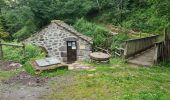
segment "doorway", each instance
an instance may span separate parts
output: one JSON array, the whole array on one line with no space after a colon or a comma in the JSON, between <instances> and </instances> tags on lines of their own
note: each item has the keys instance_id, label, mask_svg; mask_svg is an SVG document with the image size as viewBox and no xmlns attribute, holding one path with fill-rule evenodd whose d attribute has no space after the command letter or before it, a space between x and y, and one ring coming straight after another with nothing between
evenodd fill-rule
<instances>
[{"instance_id":1,"label":"doorway","mask_svg":"<svg viewBox=\"0 0 170 100\"><path fill-rule=\"evenodd\" d=\"M67 41L67 61L68 63L72 63L76 61L77 59L77 42L75 41Z\"/></svg>"}]
</instances>

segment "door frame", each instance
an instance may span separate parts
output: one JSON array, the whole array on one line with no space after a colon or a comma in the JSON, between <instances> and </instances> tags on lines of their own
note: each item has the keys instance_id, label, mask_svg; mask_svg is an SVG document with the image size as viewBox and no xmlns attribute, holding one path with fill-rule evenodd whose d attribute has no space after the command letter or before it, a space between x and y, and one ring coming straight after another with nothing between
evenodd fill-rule
<instances>
[{"instance_id":1,"label":"door frame","mask_svg":"<svg viewBox=\"0 0 170 100\"><path fill-rule=\"evenodd\" d=\"M78 56L77 52L78 50L77 41L72 41L74 40L68 41L70 40L66 41L67 45L67 61L68 63L72 63L78 60ZM68 46L69 48L68 43L70 42L72 42L70 43L75 42L76 49L74 50L76 50L75 53L76 51L75 57L75 61L68 61L69 57L68 53L69 54Z\"/></svg>"}]
</instances>

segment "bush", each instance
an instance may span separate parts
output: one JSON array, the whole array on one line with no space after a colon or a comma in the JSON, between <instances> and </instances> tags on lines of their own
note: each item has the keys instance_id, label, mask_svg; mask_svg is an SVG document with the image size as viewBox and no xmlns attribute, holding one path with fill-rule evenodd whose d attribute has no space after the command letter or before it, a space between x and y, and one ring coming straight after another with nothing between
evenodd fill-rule
<instances>
[{"instance_id":1,"label":"bush","mask_svg":"<svg viewBox=\"0 0 170 100\"><path fill-rule=\"evenodd\" d=\"M111 44L112 43L110 43L112 39L111 38L112 36L106 28L93 23L87 21L82 18L78 20L77 20L75 24L74 25L75 29L82 33L83 34L87 36L92 37L94 46L105 48L109 48Z\"/></svg>"},{"instance_id":2,"label":"bush","mask_svg":"<svg viewBox=\"0 0 170 100\"><path fill-rule=\"evenodd\" d=\"M111 50L113 50L117 47L121 47L123 45L121 45L125 40L129 39L128 34L126 33L119 33L119 35L116 35L113 39L112 45L111 46Z\"/></svg>"},{"instance_id":3,"label":"bush","mask_svg":"<svg viewBox=\"0 0 170 100\"><path fill-rule=\"evenodd\" d=\"M25 56L26 57L24 57L22 48L18 48L12 47L4 46L3 50L4 54L4 59L7 60L11 60L22 63L22 64L26 63L26 62L31 60L32 59L45 57L45 53L44 52L43 53L41 49L35 46L31 45L26 45L25 52L26 53Z\"/></svg>"},{"instance_id":4,"label":"bush","mask_svg":"<svg viewBox=\"0 0 170 100\"><path fill-rule=\"evenodd\" d=\"M77 20L77 21L74 26L77 30L85 35L89 36L93 38L93 42L94 44L92 45L99 47L109 50L111 53L115 48L116 47L120 47L121 45L119 44L122 44L125 40L129 39L128 34L126 33L121 33L117 35L114 36L110 34L108 30L104 27L101 26L87 21L82 18L82 19Z\"/></svg>"},{"instance_id":5,"label":"bush","mask_svg":"<svg viewBox=\"0 0 170 100\"><path fill-rule=\"evenodd\" d=\"M29 20L28 20L25 25L26 26L23 26L20 30L13 34L13 37L18 40L22 40L28 38L30 35L31 37L31 33L32 35L36 30L36 26L33 21Z\"/></svg>"},{"instance_id":6,"label":"bush","mask_svg":"<svg viewBox=\"0 0 170 100\"><path fill-rule=\"evenodd\" d=\"M4 28L2 24L1 17L0 19L0 39L5 39L9 37L9 33L8 33L4 31Z\"/></svg>"},{"instance_id":7,"label":"bush","mask_svg":"<svg viewBox=\"0 0 170 100\"><path fill-rule=\"evenodd\" d=\"M122 26L126 28L132 29L136 31L140 31L148 33L163 33L164 28L168 25L169 22L164 18L163 18L156 16L155 11L155 9L151 8L147 9L148 10L144 9L143 9L135 11L129 15L129 16L126 21L125 19L122 23Z\"/></svg>"}]
</instances>

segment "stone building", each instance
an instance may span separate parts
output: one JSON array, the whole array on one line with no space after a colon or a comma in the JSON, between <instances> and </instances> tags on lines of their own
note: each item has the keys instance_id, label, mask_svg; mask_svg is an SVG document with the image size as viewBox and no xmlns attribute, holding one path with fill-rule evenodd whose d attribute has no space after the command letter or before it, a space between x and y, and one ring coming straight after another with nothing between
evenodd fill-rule
<instances>
[{"instance_id":1,"label":"stone building","mask_svg":"<svg viewBox=\"0 0 170 100\"><path fill-rule=\"evenodd\" d=\"M62 21L58 20L53 20L49 25L44 28L39 32L36 33L32 36L25 40L27 42L25 43L30 43L43 47L47 50L49 58L50 57L57 57L60 61L67 62L73 62L79 60L84 60L89 58L89 53L90 55L91 49L92 39L88 37L83 35L75 30L74 29L74 28L68 25Z\"/></svg>"}]
</instances>

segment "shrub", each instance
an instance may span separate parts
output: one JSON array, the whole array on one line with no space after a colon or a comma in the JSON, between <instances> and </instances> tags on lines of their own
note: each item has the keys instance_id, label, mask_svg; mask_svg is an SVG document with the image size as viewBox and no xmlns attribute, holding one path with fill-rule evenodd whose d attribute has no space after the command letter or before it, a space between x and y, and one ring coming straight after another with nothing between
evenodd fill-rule
<instances>
[{"instance_id":1,"label":"shrub","mask_svg":"<svg viewBox=\"0 0 170 100\"><path fill-rule=\"evenodd\" d=\"M169 23L166 18L160 17L156 16L155 11L155 9L151 8L147 9L147 10L145 9L137 10L132 13L131 12L131 16L130 14L129 17L121 23L123 27L131 29L138 31L140 31L148 33L163 33L163 30Z\"/></svg>"},{"instance_id":2,"label":"shrub","mask_svg":"<svg viewBox=\"0 0 170 100\"><path fill-rule=\"evenodd\" d=\"M111 44L112 43L110 43L112 39L111 40L112 35L110 33L106 28L101 26L87 21L82 18L78 20L77 20L75 24L74 25L75 29L79 31L80 32L85 35L93 38L93 42L94 46L96 46L104 48L109 48Z\"/></svg>"},{"instance_id":3,"label":"shrub","mask_svg":"<svg viewBox=\"0 0 170 100\"><path fill-rule=\"evenodd\" d=\"M121 45L125 40L129 39L128 34L126 33L120 33L120 34L115 36L113 39L112 45L111 46L111 50L114 50L116 46L117 47L121 47L123 45Z\"/></svg>"},{"instance_id":4,"label":"shrub","mask_svg":"<svg viewBox=\"0 0 170 100\"><path fill-rule=\"evenodd\" d=\"M26 57L24 57L22 48L18 48L12 47L4 46L3 50L4 54L4 59L7 60L11 60L19 62L23 64L28 61L29 61L34 58L40 58L45 57L45 53L44 52L43 53L41 49L35 46L31 45L26 45L25 52L26 53L25 56Z\"/></svg>"},{"instance_id":5,"label":"shrub","mask_svg":"<svg viewBox=\"0 0 170 100\"><path fill-rule=\"evenodd\" d=\"M1 20L0 18L0 39L5 39L9 37L9 33L5 32L3 26L2 27L1 23L2 25Z\"/></svg>"},{"instance_id":6,"label":"shrub","mask_svg":"<svg viewBox=\"0 0 170 100\"><path fill-rule=\"evenodd\" d=\"M116 35L114 36L109 33L109 30L108 30L104 27L101 26L87 21L82 18L82 19L77 20L77 21L74 26L77 30L85 35L92 37L93 39L94 46L100 47L105 49L110 50L111 53L115 48L116 47L120 47L120 44L124 42L124 40L127 40L129 38L127 33L121 33L118 35Z\"/></svg>"},{"instance_id":7,"label":"shrub","mask_svg":"<svg viewBox=\"0 0 170 100\"><path fill-rule=\"evenodd\" d=\"M34 22L30 20L28 20L25 25L26 26L23 26L20 30L13 34L13 37L18 40L22 40L27 38L36 31L36 26Z\"/></svg>"}]
</instances>

